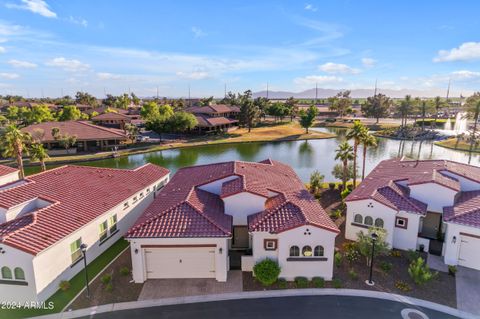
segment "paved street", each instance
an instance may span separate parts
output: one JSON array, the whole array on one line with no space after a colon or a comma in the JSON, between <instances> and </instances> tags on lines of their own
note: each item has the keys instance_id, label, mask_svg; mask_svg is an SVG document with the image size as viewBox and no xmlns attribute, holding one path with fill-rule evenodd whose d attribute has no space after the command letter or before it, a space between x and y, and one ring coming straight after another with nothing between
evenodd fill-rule
<instances>
[{"instance_id":1,"label":"paved street","mask_svg":"<svg viewBox=\"0 0 480 319\"><path fill-rule=\"evenodd\" d=\"M450 319L455 317L427 309L418 308L406 304L386 300L361 297L339 296L304 296L302 297L286 297L255 299L248 299L187 304L120 311L87 316L88 318L107 319L113 318L120 319L131 319L140 318L144 319L163 318L175 319L198 318L224 319L257 318L278 318L320 319L324 318L329 319L368 319L391 319L402 318L400 312L406 308L414 308L423 312L431 319ZM411 318L422 318L417 316L411 316Z\"/></svg>"},{"instance_id":2,"label":"paved street","mask_svg":"<svg viewBox=\"0 0 480 319\"><path fill-rule=\"evenodd\" d=\"M456 282L457 304L458 309L464 311L472 313L480 316L480 296L479 292L480 282L480 271L463 267L459 267L456 276Z\"/></svg>"}]
</instances>

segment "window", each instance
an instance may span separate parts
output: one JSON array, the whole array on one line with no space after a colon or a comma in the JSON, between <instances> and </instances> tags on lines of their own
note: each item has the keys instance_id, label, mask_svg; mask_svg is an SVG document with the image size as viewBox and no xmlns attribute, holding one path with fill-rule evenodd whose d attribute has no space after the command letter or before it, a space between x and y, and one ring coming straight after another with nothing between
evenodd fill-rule
<instances>
[{"instance_id":1,"label":"window","mask_svg":"<svg viewBox=\"0 0 480 319\"><path fill-rule=\"evenodd\" d=\"M12 273L10 268L5 266L1 268L2 278L5 279L12 279Z\"/></svg>"},{"instance_id":2,"label":"window","mask_svg":"<svg viewBox=\"0 0 480 319\"><path fill-rule=\"evenodd\" d=\"M298 246L291 246L290 249L290 256L293 257L298 257L300 255L300 251Z\"/></svg>"},{"instance_id":3,"label":"window","mask_svg":"<svg viewBox=\"0 0 480 319\"><path fill-rule=\"evenodd\" d=\"M363 222L363 218L362 215L358 214L357 213L354 217L354 222L360 224L364 223Z\"/></svg>"},{"instance_id":4,"label":"window","mask_svg":"<svg viewBox=\"0 0 480 319\"><path fill-rule=\"evenodd\" d=\"M396 216L395 226L399 228L403 228L406 229L408 226L408 220L407 218L397 217Z\"/></svg>"},{"instance_id":5,"label":"window","mask_svg":"<svg viewBox=\"0 0 480 319\"><path fill-rule=\"evenodd\" d=\"M110 230L110 235L112 235L117 229L117 215L115 214L111 216L109 221L110 223L110 227L109 232Z\"/></svg>"},{"instance_id":6,"label":"window","mask_svg":"<svg viewBox=\"0 0 480 319\"><path fill-rule=\"evenodd\" d=\"M264 239L264 249L266 250L273 251L277 249L277 239Z\"/></svg>"},{"instance_id":7,"label":"window","mask_svg":"<svg viewBox=\"0 0 480 319\"><path fill-rule=\"evenodd\" d=\"M309 257L313 256L312 255L312 248L309 246L304 246L302 249L302 256Z\"/></svg>"},{"instance_id":8,"label":"window","mask_svg":"<svg viewBox=\"0 0 480 319\"><path fill-rule=\"evenodd\" d=\"M323 257L324 255L324 247L319 245L314 248L314 256Z\"/></svg>"},{"instance_id":9,"label":"window","mask_svg":"<svg viewBox=\"0 0 480 319\"><path fill-rule=\"evenodd\" d=\"M150 188L147 188L146 191L147 194L150 193Z\"/></svg>"},{"instance_id":10,"label":"window","mask_svg":"<svg viewBox=\"0 0 480 319\"><path fill-rule=\"evenodd\" d=\"M104 241L108 236L108 231L107 233L108 225L106 220L100 224L99 227L99 238L100 242Z\"/></svg>"},{"instance_id":11,"label":"window","mask_svg":"<svg viewBox=\"0 0 480 319\"><path fill-rule=\"evenodd\" d=\"M129 207L129 203L127 202L125 202L123 206L123 208L124 210L128 208Z\"/></svg>"},{"instance_id":12,"label":"window","mask_svg":"<svg viewBox=\"0 0 480 319\"><path fill-rule=\"evenodd\" d=\"M25 275L23 269L19 267L16 267L14 270L15 279L18 280L25 280Z\"/></svg>"},{"instance_id":13,"label":"window","mask_svg":"<svg viewBox=\"0 0 480 319\"><path fill-rule=\"evenodd\" d=\"M133 203L135 204L138 200L137 196L133 197Z\"/></svg>"},{"instance_id":14,"label":"window","mask_svg":"<svg viewBox=\"0 0 480 319\"><path fill-rule=\"evenodd\" d=\"M373 218L369 216L366 216L364 220L364 224L367 225L372 226L373 224Z\"/></svg>"},{"instance_id":15,"label":"window","mask_svg":"<svg viewBox=\"0 0 480 319\"><path fill-rule=\"evenodd\" d=\"M379 218L376 218L375 221L375 227L382 228L383 228L384 224L384 223L383 219Z\"/></svg>"},{"instance_id":16,"label":"window","mask_svg":"<svg viewBox=\"0 0 480 319\"><path fill-rule=\"evenodd\" d=\"M80 246L82 242L80 237L79 239L78 239L70 244L70 246L72 262L73 263L82 258L82 253L80 247Z\"/></svg>"},{"instance_id":17,"label":"window","mask_svg":"<svg viewBox=\"0 0 480 319\"><path fill-rule=\"evenodd\" d=\"M140 198L143 198L144 197L144 193L142 191L139 195Z\"/></svg>"}]
</instances>

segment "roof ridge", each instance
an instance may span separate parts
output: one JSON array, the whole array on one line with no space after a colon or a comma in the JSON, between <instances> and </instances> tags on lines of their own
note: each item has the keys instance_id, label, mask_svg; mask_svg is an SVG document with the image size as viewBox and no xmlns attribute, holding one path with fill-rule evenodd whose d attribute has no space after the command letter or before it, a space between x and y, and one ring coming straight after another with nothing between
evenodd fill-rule
<instances>
[{"instance_id":1,"label":"roof ridge","mask_svg":"<svg viewBox=\"0 0 480 319\"><path fill-rule=\"evenodd\" d=\"M90 127L98 129L115 134L119 136L125 137L125 135L121 133L111 129L97 125L90 123L87 121L83 121L79 120L81 121L72 121L85 125L90 126Z\"/></svg>"}]
</instances>

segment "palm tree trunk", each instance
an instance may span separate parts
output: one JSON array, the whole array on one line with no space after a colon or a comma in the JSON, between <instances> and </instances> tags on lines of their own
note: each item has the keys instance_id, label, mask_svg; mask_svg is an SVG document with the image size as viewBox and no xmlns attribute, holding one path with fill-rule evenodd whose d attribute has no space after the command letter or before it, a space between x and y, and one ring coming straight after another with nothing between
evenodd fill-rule
<instances>
[{"instance_id":1,"label":"palm tree trunk","mask_svg":"<svg viewBox=\"0 0 480 319\"><path fill-rule=\"evenodd\" d=\"M25 176L24 171L23 161L22 154L22 149L17 147L16 152L16 157L17 167L19 171L19 175L20 179L24 179Z\"/></svg>"},{"instance_id":2,"label":"palm tree trunk","mask_svg":"<svg viewBox=\"0 0 480 319\"><path fill-rule=\"evenodd\" d=\"M346 161L343 161L343 178L342 182L343 184L343 188L345 191L348 177L348 161L344 160Z\"/></svg>"},{"instance_id":3,"label":"palm tree trunk","mask_svg":"<svg viewBox=\"0 0 480 319\"><path fill-rule=\"evenodd\" d=\"M42 172L46 171L46 168L45 161L43 160L40 161L41 166L41 170Z\"/></svg>"},{"instance_id":4,"label":"palm tree trunk","mask_svg":"<svg viewBox=\"0 0 480 319\"><path fill-rule=\"evenodd\" d=\"M353 168L353 188L357 187L356 186L356 179L357 175L356 168L357 156L358 144L355 140L354 145L354 149Z\"/></svg>"},{"instance_id":5,"label":"palm tree trunk","mask_svg":"<svg viewBox=\"0 0 480 319\"><path fill-rule=\"evenodd\" d=\"M362 172L362 181L364 180L365 176L365 168L366 160L367 146L365 145L363 145L363 155Z\"/></svg>"}]
</instances>

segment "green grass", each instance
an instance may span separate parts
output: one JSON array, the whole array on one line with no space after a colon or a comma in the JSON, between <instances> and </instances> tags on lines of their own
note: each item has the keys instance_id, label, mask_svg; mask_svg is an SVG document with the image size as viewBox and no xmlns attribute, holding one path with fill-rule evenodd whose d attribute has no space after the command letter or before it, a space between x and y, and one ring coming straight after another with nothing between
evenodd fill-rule
<instances>
[{"instance_id":1,"label":"green grass","mask_svg":"<svg viewBox=\"0 0 480 319\"><path fill-rule=\"evenodd\" d=\"M83 271L81 271L73 277L70 281L71 286L69 290L65 291L59 290L48 299L45 303L53 302L54 308L50 310L47 309L43 310L24 309L10 310L0 310L0 318L7 318L9 319L22 318L43 315L60 312L85 286L85 276ZM125 249L130 244L122 238L115 243L102 254L94 260L87 266L89 277L91 279L95 277L105 266Z\"/></svg>"}]
</instances>

